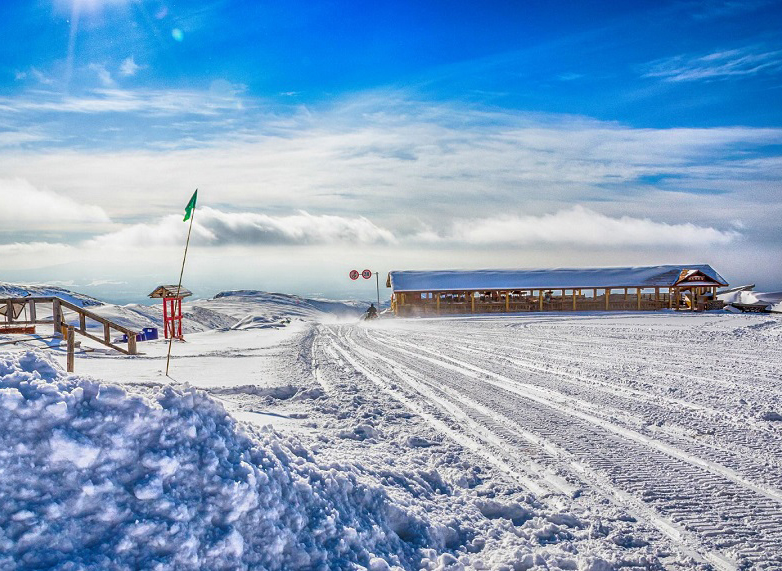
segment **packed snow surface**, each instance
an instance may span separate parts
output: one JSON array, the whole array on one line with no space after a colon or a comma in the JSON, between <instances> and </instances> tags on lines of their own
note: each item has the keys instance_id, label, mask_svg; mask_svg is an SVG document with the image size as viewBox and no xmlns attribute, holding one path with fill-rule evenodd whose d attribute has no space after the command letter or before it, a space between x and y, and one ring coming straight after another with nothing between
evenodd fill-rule
<instances>
[{"instance_id":1,"label":"packed snow surface","mask_svg":"<svg viewBox=\"0 0 782 571\"><path fill-rule=\"evenodd\" d=\"M188 334L186 343L174 343L171 378L164 377L166 342L139 343L143 355L130 358L96 352L77 355L77 377L62 374L63 350L52 343L45 355L28 352L37 342L22 342L1 360L0 479L0 568L156 568L253 569L459 570L782 569L782 320L778 315L681 312L545 314L351 322L316 313L292 315L264 295L229 295L201 304L220 325ZM232 328L248 315L278 315L275 327Z\"/></svg>"}]
</instances>

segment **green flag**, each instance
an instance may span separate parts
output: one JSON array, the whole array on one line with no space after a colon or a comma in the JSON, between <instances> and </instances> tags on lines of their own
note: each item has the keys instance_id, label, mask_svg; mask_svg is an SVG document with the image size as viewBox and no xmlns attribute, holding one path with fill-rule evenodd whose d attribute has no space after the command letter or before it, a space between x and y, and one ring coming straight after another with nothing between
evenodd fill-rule
<instances>
[{"instance_id":1,"label":"green flag","mask_svg":"<svg viewBox=\"0 0 782 571\"><path fill-rule=\"evenodd\" d=\"M183 221L187 221L191 216L193 210L196 206L197 194L197 188L193 194L190 200L185 208L185 215Z\"/></svg>"}]
</instances>

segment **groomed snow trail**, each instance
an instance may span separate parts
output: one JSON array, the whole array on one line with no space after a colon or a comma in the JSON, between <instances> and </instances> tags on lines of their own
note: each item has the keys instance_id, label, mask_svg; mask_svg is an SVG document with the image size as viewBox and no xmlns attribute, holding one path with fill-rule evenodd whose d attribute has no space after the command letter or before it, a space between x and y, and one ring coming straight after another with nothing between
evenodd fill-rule
<instances>
[{"instance_id":1,"label":"groomed snow trail","mask_svg":"<svg viewBox=\"0 0 782 571\"><path fill-rule=\"evenodd\" d=\"M337 355L370 382L428 421L435 430L485 458L543 500L562 506L572 504L599 506L607 500L656 530L684 555L717 569L782 569L782 386L780 380L782 320L720 316L629 315L623 316L550 316L398 321L364 325L328 325L318 328L324 361Z\"/></svg>"}]
</instances>

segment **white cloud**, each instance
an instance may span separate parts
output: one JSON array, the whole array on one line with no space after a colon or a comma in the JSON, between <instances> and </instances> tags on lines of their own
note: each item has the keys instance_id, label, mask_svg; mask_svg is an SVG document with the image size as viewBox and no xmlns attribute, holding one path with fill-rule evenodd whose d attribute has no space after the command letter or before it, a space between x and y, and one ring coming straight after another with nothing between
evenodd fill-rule
<instances>
[{"instance_id":1,"label":"white cloud","mask_svg":"<svg viewBox=\"0 0 782 571\"><path fill-rule=\"evenodd\" d=\"M110 88L115 86L116 84L110 73L105 65L93 63L88 66L91 71L95 72L101 85L106 88Z\"/></svg>"},{"instance_id":2,"label":"white cloud","mask_svg":"<svg viewBox=\"0 0 782 571\"><path fill-rule=\"evenodd\" d=\"M90 231L89 225L109 223L109 217L101 207L82 203L52 191L39 189L24 179L0 179L0 202L3 206L0 210L0 224L3 230L15 230L20 231L43 230L53 231L76 226L87 226L85 230Z\"/></svg>"},{"instance_id":3,"label":"white cloud","mask_svg":"<svg viewBox=\"0 0 782 571\"><path fill-rule=\"evenodd\" d=\"M439 234L428 230L415 237L425 242L442 243L460 243L485 246L500 245L559 245L611 247L646 246L679 244L696 246L725 245L739 238L741 234L733 229L725 231L693 224L672 224L628 216L610 217L581 206L540 216L502 216L494 218L456 220L447 233Z\"/></svg>"},{"instance_id":4,"label":"white cloud","mask_svg":"<svg viewBox=\"0 0 782 571\"><path fill-rule=\"evenodd\" d=\"M651 62L645 66L646 71L643 76L661 78L667 81L686 81L735 78L751 75L755 75L761 72L777 72L782 70L782 50L766 50L756 47L719 51L700 56L682 55L669 58L665 58Z\"/></svg>"},{"instance_id":5,"label":"white cloud","mask_svg":"<svg viewBox=\"0 0 782 571\"><path fill-rule=\"evenodd\" d=\"M394 235L363 217L350 218L330 215L312 215L302 211L294 215L276 216L247 212L225 212L207 207L197 208L193 226L192 243L196 245L213 246L302 245L339 244L387 244L396 242ZM130 248L148 246L180 245L184 243L188 226L179 215L169 215L152 224L136 224L112 233L98 236L86 242L88 247L105 248Z\"/></svg>"},{"instance_id":6,"label":"white cloud","mask_svg":"<svg viewBox=\"0 0 782 571\"><path fill-rule=\"evenodd\" d=\"M11 111L15 114L22 112L44 112L92 114L113 113L140 114L149 114L155 116L176 116L188 114L215 116L226 110L235 110L243 108L240 96L243 88L238 87L231 93L225 92L215 93L211 91L181 90L125 90L114 87L115 83L109 71L103 66L92 64L89 68L97 73L103 88L91 90L81 95L68 95L58 92L40 91L14 97L0 97L0 110Z\"/></svg>"},{"instance_id":7,"label":"white cloud","mask_svg":"<svg viewBox=\"0 0 782 571\"><path fill-rule=\"evenodd\" d=\"M131 56L122 61L119 70L120 74L124 77L131 77L135 75L143 67L136 64L133 56Z\"/></svg>"}]
</instances>

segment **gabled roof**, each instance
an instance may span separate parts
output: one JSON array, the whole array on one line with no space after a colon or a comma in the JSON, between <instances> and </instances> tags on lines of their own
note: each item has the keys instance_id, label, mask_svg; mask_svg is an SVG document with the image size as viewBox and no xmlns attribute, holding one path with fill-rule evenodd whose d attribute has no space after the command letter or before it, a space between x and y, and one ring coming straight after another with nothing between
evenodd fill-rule
<instances>
[{"instance_id":1,"label":"gabled roof","mask_svg":"<svg viewBox=\"0 0 782 571\"><path fill-rule=\"evenodd\" d=\"M177 297L177 290L179 293L178 297L183 298L193 295L191 291L183 287L179 287L175 284L173 285L160 285L148 295L152 298Z\"/></svg>"},{"instance_id":2,"label":"gabled roof","mask_svg":"<svg viewBox=\"0 0 782 571\"><path fill-rule=\"evenodd\" d=\"M663 265L659 266L590 268L524 269L516 270L484 270L466 271L460 270L438 271L390 271L387 284L396 292L413 291L461 291L539 289L608 288L633 287L670 287L676 285L681 279L693 275L688 272L693 270L710 281L700 280L696 283L683 282L682 285L726 286L727 282L710 265Z\"/></svg>"}]
</instances>

